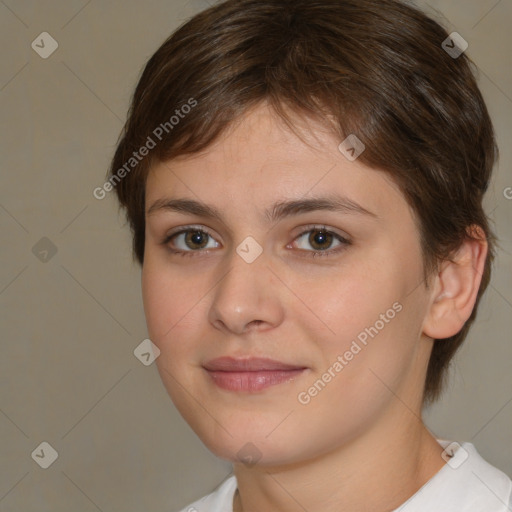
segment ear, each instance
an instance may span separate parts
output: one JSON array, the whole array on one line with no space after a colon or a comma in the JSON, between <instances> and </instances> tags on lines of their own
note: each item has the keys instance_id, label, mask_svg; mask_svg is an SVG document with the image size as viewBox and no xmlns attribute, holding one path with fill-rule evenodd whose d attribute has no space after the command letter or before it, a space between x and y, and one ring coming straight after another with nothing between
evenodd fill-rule
<instances>
[{"instance_id":1,"label":"ear","mask_svg":"<svg viewBox=\"0 0 512 512\"><path fill-rule=\"evenodd\" d=\"M431 300L429 308L423 324L423 333L434 339L442 339L451 337L460 331L471 314L475 303L484 269L488 248L485 234L479 226L473 225L468 229L468 237L454 255L448 260L443 261L433 281Z\"/></svg>"}]
</instances>

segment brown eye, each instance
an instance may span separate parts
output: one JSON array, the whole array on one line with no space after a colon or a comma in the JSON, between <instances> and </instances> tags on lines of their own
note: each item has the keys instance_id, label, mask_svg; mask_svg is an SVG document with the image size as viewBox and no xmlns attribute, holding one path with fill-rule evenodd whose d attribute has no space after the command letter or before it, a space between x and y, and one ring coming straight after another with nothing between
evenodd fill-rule
<instances>
[{"instance_id":1,"label":"brown eye","mask_svg":"<svg viewBox=\"0 0 512 512\"><path fill-rule=\"evenodd\" d=\"M324 250L329 249L332 243L333 239L333 235L326 231L322 230L311 230L309 237L308 236L308 241L312 247L316 250Z\"/></svg>"},{"instance_id":2,"label":"brown eye","mask_svg":"<svg viewBox=\"0 0 512 512\"><path fill-rule=\"evenodd\" d=\"M194 249L200 249L204 248L207 244L209 236L208 234L201 231L188 231L185 235L185 243L189 248Z\"/></svg>"},{"instance_id":3,"label":"brown eye","mask_svg":"<svg viewBox=\"0 0 512 512\"><path fill-rule=\"evenodd\" d=\"M314 257L321 256L333 256L343 250L348 246L351 245L351 241L325 227L320 226L311 228L305 231L294 240L294 243L301 252L308 256Z\"/></svg>"},{"instance_id":4,"label":"brown eye","mask_svg":"<svg viewBox=\"0 0 512 512\"><path fill-rule=\"evenodd\" d=\"M201 229L193 228L188 229L184 229L165 238L163 244L167 246L175 252L178 253L191 253L200 252L204 249L214 249L220 246L209 233Z\"/></svg>"}]
</instances>

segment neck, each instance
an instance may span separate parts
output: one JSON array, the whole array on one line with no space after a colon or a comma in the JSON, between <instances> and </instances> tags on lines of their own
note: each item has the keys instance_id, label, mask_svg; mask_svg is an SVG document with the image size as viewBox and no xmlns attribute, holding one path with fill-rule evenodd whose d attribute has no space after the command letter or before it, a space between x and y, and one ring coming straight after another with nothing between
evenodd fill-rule
<instances>
[{"instance_id":1,"label":"neck","mask_svg":"<svg viewBox=\"0 0 512 512\"><path fill-rule=\"evenodd\" d=\"M321 510L325 512L384 512L396 509L439 471L444 464L441 454L443 449L426 428L420 418L402 406L402 414L391 414L392 421L382 423L376 428L329 452L314 459L287 466L261 466L247 467L242 464L236 464L234 470L237 480L238 488L234 501L234 512L246 512L258 510L271 510L277 512L289 512Z\"/></svg>"}]
</instances>

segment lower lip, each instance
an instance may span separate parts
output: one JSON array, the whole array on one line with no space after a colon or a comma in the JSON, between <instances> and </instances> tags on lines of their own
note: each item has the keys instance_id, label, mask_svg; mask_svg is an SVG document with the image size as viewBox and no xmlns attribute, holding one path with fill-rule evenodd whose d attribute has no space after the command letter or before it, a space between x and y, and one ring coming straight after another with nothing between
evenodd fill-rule
<instances>
[{"instance_id":1,"label":"lower lip","mask_svg":"<svg viewBox=\"0 0 512 512\"><path fill-rule=\"evenodd\" d=\"M302 373L305 369L297 369L295 370L267 370L238 372L216 371L206 370L213 380L213 382L220 388L231 391L235 391L256 392L275 385L292 380Z\"/></svg>"}]
</instances>

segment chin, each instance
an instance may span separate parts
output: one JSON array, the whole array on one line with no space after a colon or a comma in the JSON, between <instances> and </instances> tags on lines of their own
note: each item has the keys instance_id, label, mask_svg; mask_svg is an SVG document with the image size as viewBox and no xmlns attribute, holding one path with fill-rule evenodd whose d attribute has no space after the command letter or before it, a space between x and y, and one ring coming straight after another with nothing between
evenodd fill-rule
<instances>
[{"instance_id":1,"label":"chin","mask_svg":"<svg viewBox=\"0 0 512 512\"><path fill-rule=\"evenodd\" d=\"M262 421L255 423L253 414L251 419L247 414L247 419L233 418L227 425L227 431L220 425L213 420L206 422L197 418L185 418L193 430L206 447L217 457L235 464L243 464L250 467L254 465L263 466L281 466L296 463L308 458L308 454L302 451L307 447L298 426L295 434L288 428L280 432L275 428L283 418L266 422ZM314 446L309 448L314 450Z\"/></svg>"}]
</instances>

